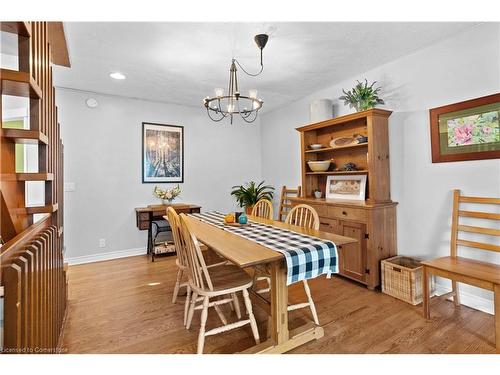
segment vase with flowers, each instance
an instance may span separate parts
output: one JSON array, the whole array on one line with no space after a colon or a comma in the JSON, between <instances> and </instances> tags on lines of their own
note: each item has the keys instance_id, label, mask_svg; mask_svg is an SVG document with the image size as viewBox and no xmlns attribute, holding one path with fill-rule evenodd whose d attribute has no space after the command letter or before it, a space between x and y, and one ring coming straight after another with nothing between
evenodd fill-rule
<instances>
[{"instance_id":1,"label":"vase with flowers","mask_svg":"<svg viewBox=\"0 0 500 375\"><path fill-rule=\"evenodd\" d=\"M174 199L180 195L181 191L179 185L169 189L163 189L157 186L155 186L154 191L154 195L158 198L162 200L162 204L167 205L171 204Z\"/></svg>"}]
</instances>

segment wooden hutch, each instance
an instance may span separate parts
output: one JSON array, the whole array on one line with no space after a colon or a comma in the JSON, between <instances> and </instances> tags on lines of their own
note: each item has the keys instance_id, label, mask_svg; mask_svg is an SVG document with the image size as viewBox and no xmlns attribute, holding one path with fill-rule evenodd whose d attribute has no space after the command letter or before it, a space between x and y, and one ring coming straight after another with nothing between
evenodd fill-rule
<instances>
[{"instance_id":1,"label":"wooden hutch","mask_svg":"<svg viewBox=\"0 0 500 375\"><path fill-rule=\"evenodd\" d=\"M321 230L358 239L357 243L343 246L339 251L339 271L341 275L360 282L372 289L380 285L380 261L397 254L396 230L396 202L392 202L390 195L388 121L391 111L379 109L371 109L366 111L339 117L297 128L301 137L302 196L298 198L291 198L292 204L306 203L315 208L320 216ZM366 201L314 198L314 190L319 188L325 194L327 175L367 174ZM329 143L333 139L343 137L352 137L356 135L368 136L368 142L360 144L351 144L332 148ZM311 172L307 161L332 160L329 170L325 172ZM354 163L358 170L349 172L340 170L348 162ZM313 150L308 147L312 144L323 144L324 148Z\"/></svg>"}]
</instances>

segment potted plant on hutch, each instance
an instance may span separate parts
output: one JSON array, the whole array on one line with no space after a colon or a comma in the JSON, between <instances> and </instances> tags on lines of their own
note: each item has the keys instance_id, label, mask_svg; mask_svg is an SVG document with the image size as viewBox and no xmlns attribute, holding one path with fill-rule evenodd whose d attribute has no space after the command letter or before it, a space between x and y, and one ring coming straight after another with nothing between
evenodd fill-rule
<instances>
[{"instance_id":1,"label":"potted plant on hutch","mask_svg":"<svg viewBox=\"0 0 500 375\"><path fill-rule=\"evenodd\" d=\"M379 94L381 87L373 88L377 81L375 81L369 86L367 78L363 82L357 81L355 87L348 91L342 90L344 95L340 96L339 99L344 101L344 105L349 105L349 107L353 108L358 112L367 110L373 108L379 104L385 104L383 99L379 98Z\"/></svg>"},{"instance_id":2,"label":"potted plant on hutch","mask_svg":"<svg viewBox=\"0 0 500 375\"><path fill-rule=\"evenodd\" d=\"M237 202L240 207L245 208L247 214L250 214L254 205L261 199L266 199L272 202L274 191L274 187L268 185L264 185L264 181L262 181L257 185L253 180L243 185L237 185L232 187L231 195L235 197Z\"/></svg>"}]
</instances>

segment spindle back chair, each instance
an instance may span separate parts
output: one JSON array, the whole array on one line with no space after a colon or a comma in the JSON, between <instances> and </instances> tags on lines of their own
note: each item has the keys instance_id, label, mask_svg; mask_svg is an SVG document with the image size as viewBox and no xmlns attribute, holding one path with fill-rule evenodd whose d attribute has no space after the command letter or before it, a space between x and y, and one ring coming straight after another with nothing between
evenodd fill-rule
<instances>
[{"instance_id":1,"label":"spindle back chair","mask_svg":"<svg viewBox=\"0 0 500 375\"><path fill-rule=\"evenodd\" d=\"M273 218L273 209L272 202L266 199L260 199L254 206L250 215L266 219L272 220Z\"/></svg>"},{"instance_id":2,"label":"spindle back chair","mask_svg":"<svg viewBox=\"0 0 500 375\"><path fill-rule=\"evenodd\" d=\"M197 351L199 354L203 353L204 342L206 336L217 334L250 324L256 344L260 343L259 335L255 318L253 312L248 290L253 284L252 279L245 271L234 265L225 265L208 269L202 254L198 241L190 229L186 216L182 213L180 216L181 230L186 247L189 281L189 286L192 291L191 304L188 314L186 328L189 329L195 309L202 309ZM207 331L205 330L209 307L214 307L224 325ZM239 320L233 323L228 323L219 310L220 305L234 303L235 310ZM241 319L236 293L242 291L246 309L248 314L248 319ZM202 305L195 306L201 300Z\"/></svg>"},{"instance_id":3,"label":"spindle back chair","mask_svg":"<svg viewBox=\"0 0 500 375\"><path fill-rule=\"evenodd\" d=\"M288 213L285 219L285 223L289 224L318 230L320 225L319 221L319 217L316 211L311 206L303 204L294 206ZM307 302L289 305L288 307L288 311L309 307L315 324L319 325L319 320L315 306L307 280L303 280L303 285L307 298ZM257 268L253 279L257 281L265 280L268 286L262 289L258 289L254 292L261 294L266 293L270 291L270 278L263 268Z\"/></svg>"},{"instance_id":4,"label":"spindle back chair","mask_svg":"<svg viewBox=\"0 0 500 375\"><path fill-rule=\"evenodd\" d=\"M299 226L312 229L319 230L320 224L319 216L314 208L308 205L304 204L300 204L293 207L288 213L285 219L285 223Z\"/></svg>"}]
</instances>

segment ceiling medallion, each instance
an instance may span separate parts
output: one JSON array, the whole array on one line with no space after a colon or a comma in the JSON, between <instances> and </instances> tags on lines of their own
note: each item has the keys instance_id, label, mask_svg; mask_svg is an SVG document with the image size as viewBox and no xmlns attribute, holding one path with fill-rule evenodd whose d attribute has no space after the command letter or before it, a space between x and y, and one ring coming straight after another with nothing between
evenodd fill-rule
<instances>
[{"instance_id":1,"label":"ceiling medallion","mask_svg":"<svg viewBox=\"0 0 500 375\"><path fill-rule=\"evenodd\" d=\"M247 123L251 123L255 121L257 117L258 111L262 108L263 100L257 97L257 90L249 90L247 96L241 94L239 90L237 76L237 66L246 74L254 77L260 75L263 71L263 63L262 52L269 38L267 34L260 34L253 37L260 51L260 63L261 67L259 72L254 74L247 72L234 57L230 67L230 75L227 95L225 95L223 87L215 89L215 97L206 97L204 100L204 105L211 120L218 122L228 117L230 118L230 123L233 124L233 116L238 115Z\"/></svg>"}]
</instances>

